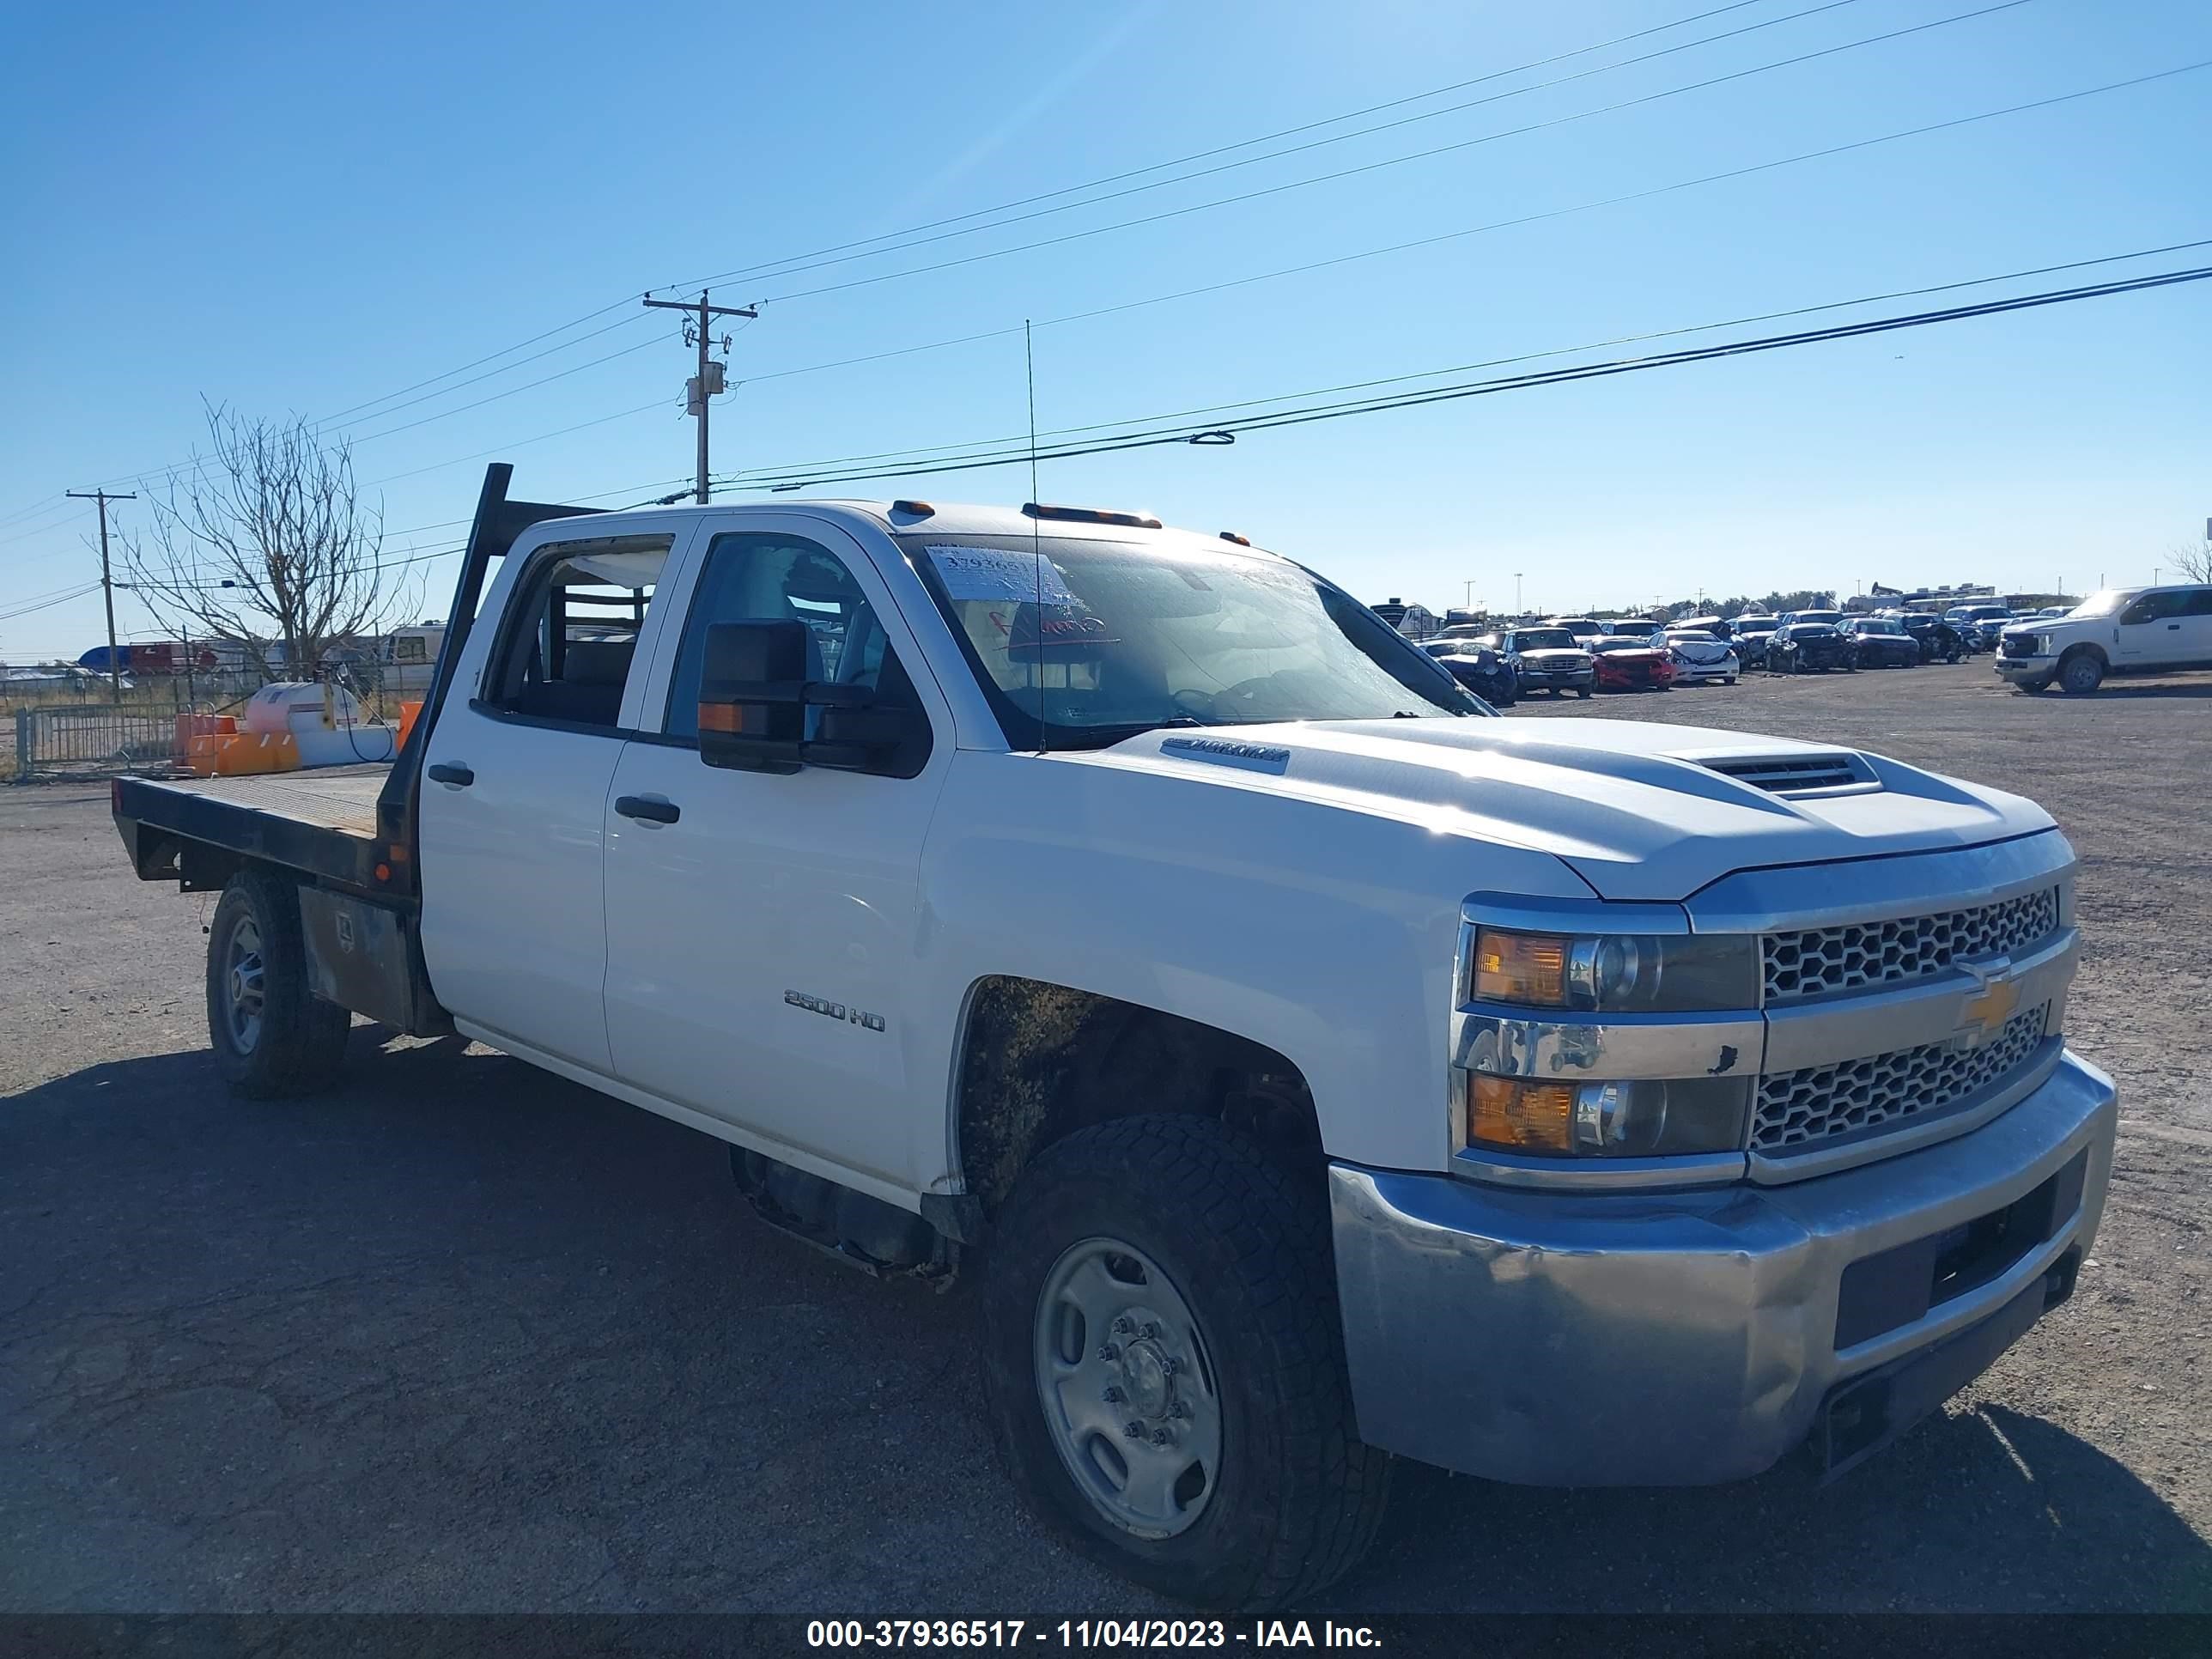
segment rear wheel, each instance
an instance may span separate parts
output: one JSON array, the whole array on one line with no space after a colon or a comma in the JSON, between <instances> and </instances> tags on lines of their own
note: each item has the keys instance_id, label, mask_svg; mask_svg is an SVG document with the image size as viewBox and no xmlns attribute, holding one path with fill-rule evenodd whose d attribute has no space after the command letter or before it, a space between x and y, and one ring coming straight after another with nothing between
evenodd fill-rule
<instances>
[{"instance_id":1,"label":"rear wheel","mask_svg":"<svg viewBox=\"0 0 2212 1659\"><path fill-rule=\"evenodd\" d=\"M2058 670L2057 681L2062 690L2069 695L2091 695L2100 688L2106 672L2105 664L2093 651L2081 650L2064 659Z\"/></svg>"},{"instance_id":2,"label":"rear wheel","mask_svg":"<svg viewBox=\"0 0 2212 1659\"><path fill-rule=\"evenodd\" d=\"M1021 1176L996 1224L985 1272L985 1380L1000 1446L1027 1502L1078 1545L1152 1589L1213 1607L1263 1611L1313 1594L1349 1571L1371 1540L1385 1500L1389 1458L1356 1439L1342 1350L1326 1206L1317 1186L1213 1119L1163 1115L1121 1119L1079 1131L1050 1146Z\"/></svg>"},{"instance_id":3,"label":"rear wheel","mask_svg":"<svg viewBox=\"0 0 2212 1659\"><path fill-rule=\"evenodd\" d=\"M314 995L309 983L296 885L270 873L252 871L235 875L226 887L210 927L205 994L210 1042L218 1068L235 1091L252 1098L276 1097L311 1092L328 1085L342 1061L351 1018L348 1011Z\"/></svg>"}]
</instances>

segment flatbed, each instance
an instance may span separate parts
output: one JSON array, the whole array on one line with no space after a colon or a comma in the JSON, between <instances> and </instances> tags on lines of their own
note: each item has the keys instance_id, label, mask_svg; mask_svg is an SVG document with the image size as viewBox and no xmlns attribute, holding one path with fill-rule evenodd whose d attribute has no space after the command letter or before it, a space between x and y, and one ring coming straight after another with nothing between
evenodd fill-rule
<instances>
[{"instance_id":1,"label":"flatbed","mask_svg":"<svg viewBox=\"0 0 2212 1659\"><path fill-rule=\"evenodd\" d=\"M115 781L113 805L142 877L179 879L187 888L222 886L235 857L263 860L350 890L374 892L389 885L389 850L379 848L377 804L392 770L390 764L363 764L270 775L161 781L127 776ZM375 875L380 863L387 868L384 881Z\"/></svg>"}]
</instances>

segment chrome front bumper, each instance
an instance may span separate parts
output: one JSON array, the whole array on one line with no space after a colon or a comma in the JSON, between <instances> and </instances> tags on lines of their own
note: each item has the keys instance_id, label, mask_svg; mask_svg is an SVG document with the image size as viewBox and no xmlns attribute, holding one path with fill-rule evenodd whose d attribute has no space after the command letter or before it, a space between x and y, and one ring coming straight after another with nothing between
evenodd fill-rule
<instances>
[{"instance_id":1,"label":"chrome front bumper","mask_svg":"<svg viewBox=\"0 0 2212 1659\"><path fill-rule=\"evenodd\" d=\"M2000 677L2011 681L2050 679L2056 675L2058 660L2053 656L2006 656L2000 653L1994 658L1994 672Z\"/></svg>"},{"instance_id":2,"label":"chrome front bumper","mask_svg":"<svg viewBox=\"0 0 2212 1659\"><path fill-rule=\"evenodd\" d=\"M2111 1079L2069 1053L2036 1091L1974 1133L1838 1173L1771 1188L1744 1184L1662 1193L1544 1192L1333 1164L1330 1184L1340 1306L1360 1433L1370 1444L1465 1473L1531 1485L1703 1485L1756 1475L1804 1441L1836 1385L1916 1353L1991 1317L2094 1238L2109 1180L2118 1102ZM1973 1288L1916 1312L1911 1273L1928 1274L1935 1245L1917 1258L1908 1248L2049 1191L2063 1194L2047 1234ZM1882 1309L1907 1315L1884 1328Z\"/></svg>"}]
</instances>

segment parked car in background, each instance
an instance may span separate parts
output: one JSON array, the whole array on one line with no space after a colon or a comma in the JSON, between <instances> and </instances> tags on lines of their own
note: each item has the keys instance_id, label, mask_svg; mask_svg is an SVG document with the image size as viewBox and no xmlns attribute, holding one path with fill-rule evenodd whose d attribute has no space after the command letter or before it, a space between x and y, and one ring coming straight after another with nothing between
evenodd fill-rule
<instances>
[{"instance_id":1,"label":"parked car in background","mask_svg":"<svg viewBox=\"0 0 2212 1659\"><path fill-rule=\"evenodd\" d=\"M2212 586L2190 585L2162 587L2106 590L2063 617L2015 624L2002 630L1994 672L2023 690L2038 692L2053 684L2075 696L2094 693L2108 674L2212 666Z\"/></svg>"},{"instance_id":2,"label":"parked car in background","mask_svg":"<svg viewBox=\"0 0 2212 1659\"><path fill-rule=\"evenodd\" d=\"M2061 617L2069 614L2072 607L2062 605L2045 607L2037 611L2033 619L2039 620Z\"/></svg>"},{"instance_id":3,"label":"parked car in background","mask_svg":"<svg viewBox=\"0 0 2212 1659\"><path fill-rule=\"evenodd\" d=\"M1922 660L1920 643L1898 619L1877 617L1853 618L1843 624L1843 630L1855 644L1858 667L1917 667Z\"/></svg>"},{"instance_id":4,"label":"parked car in background","mask_svg":"<svg viewBox=\"0 0 2212 1659\"><path fill-rule=\"evenodd\" d=\"M1714 681L1734 685L1741 672L1741 660L1729 642L1701 629L1668 629L1652 635L1654 644L1664 648L1674 659L1677 683L1703 683Z\"/></svg>"},{"instance_id":5,"label":"parked car in background","mask_svg":"<svg viewBox=\"0 0 2212 1659\"><path fill-rule=\"evenodd\" d=\"M1589 696L1595 679L1592 656L1566 629L1543 626L1510 629L1481 637L1479 643L1503 653L1513 665L1518 691L1549 690L1556 696L1571 689L1584 698Z\"/></svg>"},{"instance_id":6,"label":"parked car in background","mask_svg":"<svg viewBox=\"0 0 2212 1659\"><path fill-rule=\"evenodd\" d=\"M1895 617L1918 646L1921 663L1940 661L1955 663L1966 654L1967 647L1958 631L1940 617L1927 612L1904 612Z\"/></svg>"},{"instance_id":7,"label":"parked car in background","mask_svg":"<svg viewBox=\"0 0 2212 1659\"><path fill-rule=\"evenodd\" d=\"M1767 663L1769 648L1778 625L1773 617L1765 617L1757 618L1738 618L1735 623L1733 643L1742 667L1765 666Z\"/></svg>"},{"instance_id":8,"label":"parked car in background","mask_svg":"<svg viewBox=\"0 0 2212 1659\"><path fill-rule=\"evenodd\" d=\"M1452 674L1458 683L1497 708L1511 706L1517 696L1516 678L1511 662L1500 652L1479 644L1472 638L1448 638L1426 643L1423 648Z\"/></svg>"},{"instance_id":9,"label":"parked car in background","mask_svg":"<svg viewBox=\"0 0 2212 1659\"><path fill-rule=\"evenodd\" d=\"M1734 635L1735 623L1715 615L1680 619L1668 624L1669 629L1706 633L1722 641L1731 641Z\"/></svg>"},{"instance_id":10,"label":"parked car in background","mask_svg":"<svg viewBox=\"0 0 2212 1659\"><path fill-rule=\"evenodd\" d=\"M1771 672L1784 673L1825 672L1830 669L1856 670L1857 661L1855 644L1836 622L1792 620L1777 630L1768 651L1767 666Z\"/></svg>"},{"instance_id":11,"label":"parked car in background","mask_svg":"<svg viewBox=\"0 0 2212 1659\"><path fill-rule=\"evenodd\" d=\"M1783 625L1796 623L1824 623L1838 627L1845 618L1843 611L1832 609L1811 609L1782 613L1778 622Z\"/></svg>"},{"instance_id":12,"label":"parked car in background","mask_svg":"<svg viewBox=\"0 0 2212 1659\"><path fill-rule=\"evenodd\" d=\"M1586 645L1590 641L1610 631L1606 624L1589 617L1557 617L1547 619L1542 625L1547 628L1564 629L1574 637L1577 643Z\"/></svg>"},{"instance_id":13,"label":"parked car in background","mask_svg":"<svg viewBox=\"0 0 2212 1659\"><path fill-rule=\"evenodd\" d=\"M1977 653L1995 650L2003 627L2014 620L2008 607L1992 603L1978 603L1951 607L1944 615L1944 620L1959 631L1968 651Z\"/></svg>"},{"instance_id":14,"label":"parked car in background","mask_svg":"<svg viewBox=\"0 0 2212 1659\"><path fill-rule=\"evenodd\" d=\"M1669 653L1646 635L1617 634L1597 636L1588 642L1594 659L1596 687L1609 690L1663 690L1671 689L1677 677L1676 666Z\"/></svg>"}]
</instances>

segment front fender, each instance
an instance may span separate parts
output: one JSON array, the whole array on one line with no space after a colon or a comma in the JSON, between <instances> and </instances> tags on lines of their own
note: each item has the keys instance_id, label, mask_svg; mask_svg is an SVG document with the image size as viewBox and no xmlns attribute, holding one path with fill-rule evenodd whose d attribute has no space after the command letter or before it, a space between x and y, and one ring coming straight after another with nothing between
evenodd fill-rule
<instances>
[{"instance_id":1,"label":"front fender","mask_svg":"<svg viewBox=\"0 0 2212 1659\"><path fill-rule=\"evenodd\" d=\"M1367 808L1285 796L1231 769L1194 769L1189 777L1097 764L1084 753L1045 756L963 751L957 757L924 853L912 997L917 1030L939 1043L947 1106L913 1148L923 1187L951 1191L958 1170L951 1130L958 1030L970 988L986 975L1011 975L1070 987L1200 1022L1275 1049L1299 1068L1310 1091L1329 1154L1384 1168L1443 1170L1449 1154L1447 1085L1450 983L1462 900L1476 890L1586 900L1591 890L1554 855L1411 821L1385 801Z\"/></svg>"}]
</instances>

